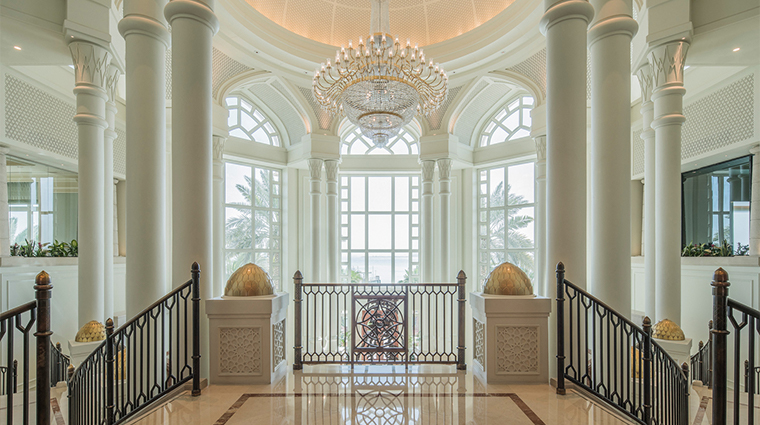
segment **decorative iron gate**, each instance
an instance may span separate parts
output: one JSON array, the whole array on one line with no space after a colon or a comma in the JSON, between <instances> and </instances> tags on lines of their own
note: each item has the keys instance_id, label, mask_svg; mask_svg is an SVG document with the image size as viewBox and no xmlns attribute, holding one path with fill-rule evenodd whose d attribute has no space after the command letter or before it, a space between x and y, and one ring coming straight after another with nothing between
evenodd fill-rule
<instances>
[{"instance_id":1,"label":"decorative iron gate","mask_svg":"<svg viewBox=\"0 0 760 425\"><path fill-rule=\"evenodd\" d=\"M461 270L455 283L402 283L398 284L364 283L341 284L333 283L303 283L300 272L295 273L295 356L294 369L301 369L303 364L420 364L426 363L456 364L459 370L466 369L464 351L465 286L466 276Z\"/></svg>"}]
</instances>

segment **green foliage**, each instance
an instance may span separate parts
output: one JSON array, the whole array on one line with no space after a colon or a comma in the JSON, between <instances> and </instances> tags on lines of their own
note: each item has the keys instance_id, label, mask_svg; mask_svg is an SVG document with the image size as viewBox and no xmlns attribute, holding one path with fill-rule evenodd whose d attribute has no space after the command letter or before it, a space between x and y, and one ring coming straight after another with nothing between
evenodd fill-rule
<instances>
[{"instance_id":1,"label":"green foliage","mask_svg":"<svg viewBox=\"0 0 760 425\"><path fill-rule=\"evenodd\" d=\"M25 239L25 243L21 244L16 243L10 247L11 256L32 257L78 257L78 244L76 240L72 240L71 243L61 242L55 240L52 244L48 243L37 243Z\"/></svg>"},{"instance_id":2,"label":"green foliage","mask_svg":"<svg viewBox=\"0 0 760 425\"><path fill-rule=\"evenodd\" d=\"M237 215L233 217L228 217L225 224L226 236L226 248L234 250L249 250L260 247L269 247L270 239L270 228L269 213L265 211L258 211L252 214L252 209L246 208L236 209ZM252 177L244 176L245 184L237 184L236 188L245 200L245 206L268 208L270 200L269 189L270 172L266 170L259 170L259 180L254 186ZM251 259L248 253L241 253L228 256L226 263L227 270L231 272L251 261L258 263L259 259Z\"/></svg>"},{"instance_id":3,"label":"green foliage","mask_svg":"<svg viewBox=\"0 0 760 425\"><path fill-rule=\"evenodd\" d=\"M748 255L749 250L749 246L737 243L736 253L726 239L721 244L707 243L697 244L691 243L683 247L681 257L719 257L744 256Z\"/></svg>"},{"instance_id":4,"label":"green foliage","mask_svg":"<svg viewBox=\"0 0 760 425\"><path fill-rule=\"evenodd\" d=\"M531 249L535 246L533 241L519 231L525 228L533 222L533 217L518 214L520 207L507 209L506 218L503 210L492 210L489 218L490 226L490 248L495 251L515 248L520 249ZM533 253L529 251L514 251L507 253L506 259L491 257L491 267L495 267L503 261L508 261L516 265L526 272L532 280L534 276L534 262ZM526 204L527 200L521 196L511 193L509 184L505 187L503 182L496 186L490 196L490 204L495 206L504 205L508 206ZM506 227L506 238L504 238L505 232Z\"/></svg>"}]
</instances>

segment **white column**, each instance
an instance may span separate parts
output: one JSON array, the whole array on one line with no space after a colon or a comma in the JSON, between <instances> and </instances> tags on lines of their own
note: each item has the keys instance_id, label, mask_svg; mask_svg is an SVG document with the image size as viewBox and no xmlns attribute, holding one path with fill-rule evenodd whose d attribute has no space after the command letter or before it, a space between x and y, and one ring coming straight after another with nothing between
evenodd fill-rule
<instances>
[{"instance_id":1,"label":"white column","mask_svg":"<svg viewBox=\"0 0 760 425\"><path fill-rule=\"evenodd\" d=\"M340 212L338 206L338 184L339 160L325 160L324 163L326 175L327 209L327 262L328 282L333 283L340 282L340 248L339 239L340 234L339 221Z\"/></svg>"},{"instance_id":2,"label":"white column","mask_svg":"<svg viewBox=\"0 0 760 425\"><path fill-rule=\"evenodd\" d=\"M643 128L641 136L644 142L645 156L644 203L643 218L644 222L643 241L643 249L645 273L645 314L656 324L659 318L656 313L656 243L657 235L655 225L655 188L656 180L655 157L655 132L651 127L654 111L654 105L651 99L653 84L651 68L648 63L638 68L637 75L641 87L642 101L641 111Z\"/></svg>"},{"instance_id":3,"label":"white column","mask_svg":"<svg viewBox=\"0 0 760 425\"><path fill-rule=\"evenodd\" d=\"M450 213L451 209L450 200L451 193L450 188L450 178L451 174L452 160L448 158L437 159L437 164L439 172L440 217L440 261L439 265L440 281L445 282L453 281L455 277L450 267L452 263L450 256L450 231L451 227L450 218Z\"/></svg>"},{"instance_id":4,"label":"white column","mask_svg":"<svg viewBox=\"0 0 760 425\"><path fill-rule=\"evenodd\" d=\"M431 160L420 161L422 170L422 186L421 221L420 225L421 239L421 252L420 261L422 270L420 278L421 282L428 283L433 282L434 278L433 241L433 178L435 167L435 161Z\"/></svg>"},{"instance_id":5,"label":"white column","mask_svg":"<svg viewBox=\"0 0 760 425\"><path fill-rule=\"evenodd\" d=\"M751 190L750 223L750 255L755 256L760 255L760 145L751 148L749 153L753 154L753 168Z\"/></svg>"},{"instance_id":6,"label":"white column","mask_svg":"<svg viewBox=\"0 0 760 425\"><path fill-rule=\"evenodd\" d=\"M547 42L547 93L546 112L547 134L547 277L554 276L557 263L563 262L567 271L566 278L582 288L586 287L586 61L587 54L586 41L588 23L593 15L593 8L588 2L580 0L561 1L545 0L546 12L541 21L541 31L545 34Z\"/></svg>"},{"instance_id":7,"label":"white column","mask_svg":"<svg viewBox=\"0 0 760 425\"><path fill-rule=\"evenodd\" d=\"M653 89L654 114L651 126L655 131L655 167L656 171L655 192L655 229L657 237L655 244L657 258L655 267L657 298L656 314L658 320L669 319L679 325L681 321L681 189L681 135L682 125L685 120L683 113L683 98L685 91L683 84L683 76L684 64L689 44L683 39L654 47L647 56L653 73Z\"/></svg>"},{"instance_id":8,"label":"white column","mask_svg":"<svg viewBox=\"0 0 760 425\"><path fill-rule=\"evenodd\" d=\"M124 17L119 24L119 30L126 41L126 124L127 144L126 149L127 171L125 222L127 256L126 277L126 299L127 317L132 317L164 295L166 284L166 219L165 215L166 191L165 181L166 177L165 134L166 129L165 106L165 53L169 43L169 36L163 17L164 0L124 0Z\"/></svg>"},{"instance_id":9,"label":"white column","mask_svg":"<svg viewBox=\"0 0 760 425\"><path fill-rule=\"evenodd\" d=\"M76 96L77 109L74 117L78 130L78 245L78 316L79 328L91 320L104 321L104 244L104 142L104 131L108 126L106 119L106 72L112 56L106 48L89 42L75 40L69 43L69 47L75 69L76 86L73 91Z\"/></svg>"},{"instance_id":10,"label":"white column","mask_svg":"<svg viewBox=\"0 0 760 425\"><path fill-rule=\"evenodd\" d=\"M117 221L118 244L117 255L126 257L126 185L126 181L119 181L116 184L116 190L117 206L118 210L117 215L118 220Z\"/></svg>"},{"instance_id":11,"label":"white column","mask_svg":"<svg viewBox=\"0 0 760 425\"><path fill-rule=\"evenodd\" d=\"M6 155L9 151L9 148L0 145L0 256L10 256L10 240L11 242L9 215L9 205L8 200Z\"/></svg>"},{"instance_id":12,"label":"white column","mask_svg":"<svg viewBox=\"0 0 760 425\"><path fill-rule=\"evenodd\" d=\"M630 251L630 256L642 256L643 219L642 215L643 209L643 180L636 180L630 180L631 200L630 199L631 211L631 217L630 236L631 240Z\"/></svg>"},{"instance_id":13,"label":"white column","mask_svg":"<svg viewBox=\"0 0 760 425\"><path fill-rule=\"evenodd\" d=\"M225 240L225 217L224 194L224 169L223 154L226 137L214 136L213 139L213 247L214 255L213 262L214 266L213 289L213 297L221 296L226 283L224 278L225 274L225 260L224 256Z\"/></svg>"},{"instance_id":14,"label":"white column","mask_svg":"<svg viewBox=\"0 0 760 425\"><path fill-rule=\"evenodd\" d=\"M540 296L549 296L550 291L549 284L550 275L547 275L546 252L546 247L547 243L546 236L546 135L535 136L535 140L537 157L534 167L534 177L536 181L535 206L535 243L536 250L535 267L535 274L538 285L534 288Z\"/></svg>"},{"instance_id":15,"label":"white column","mask_svg":"<svg viewBox=\"0 0 760 425\"><path fill-rule=\"evenodd\" d=\"M632 0L590 0L597 13L588 32L588 42L591 58L591 82L590 211L591 223L589 249L589 285L593 293L612 308L627 317L631 315L631 278L630 233L620 229L630 229L631 216L630 203L631 156L630 151L630 82L631 78L630 59L631 40L639 27L632 17Z\"/></svg>"},{"instance_id":16,"label":"white column","mask_svg":"<svg viewBox=\"0 0 760 425\"><path fill-rule=\"evenodd\" d=\"M314 282L321 282L320 272L321 250L322 248L320 235L321 221L321 188L323 160L316 158L309 158L308 164L310 175L310 203L311 235L310 239L312 271L311 276L308 280Z\"/></svg>"},{"instance_id":17,"label":"white column","mask_svg":"<svg viewBox=\"0 0 760 425\"><path fill-rule=\"evenodd\" d=\"M172 285L177 286L189 278L191 265L196 261L201 267L201 299L212 299L213 271L213 174L212 157L213 153L212 132L212 39L218 28L218 21L212 9L213 1L206 3L190 0L173 0L165 8L165 15L172 29L172 255Z\"/></svg>"},{"instance_id":18,"label":"white column","mask_svg":"<svg viewBox=\"0 0 760 425\"><path fill-rule=\"evenodd\" d=\"M113 292L114 232L114 207L113 162L113 143L117 136L115 129L115 116L117 112L116 104L117 84L121 71L112 63L108 68L107 79L107 87L108 101L106 105L106 119L108 126L104 133L103 179L104 185L103 189L104 195L104 226L103 230L104 244L103 256L104 262L104 273L103 277L104 293L104 318L113 318L114 297Z\"/></svg>"}]
</instances>

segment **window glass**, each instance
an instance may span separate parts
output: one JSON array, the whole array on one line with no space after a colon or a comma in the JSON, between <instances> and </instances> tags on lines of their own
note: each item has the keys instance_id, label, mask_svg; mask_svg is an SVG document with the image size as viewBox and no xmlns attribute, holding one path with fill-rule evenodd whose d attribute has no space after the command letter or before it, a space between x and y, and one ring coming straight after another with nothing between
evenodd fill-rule
<instances>
[{"instance_id":1,"label":"window glass","mask_svg":"<svg viewBox=\"0 0 760 425\"><path fill-rule=\"evenodd\" d=\"M346 134L341 141L341 155L401 155L418 154L418 144L416 138L410 133L404 129L400 130L399 134L391 138L389 142L383 147L376 147L373 142L362 134L358 127Z\"/></svg>"},{"instance_id":2,"label":"window glass","mask_svg":"<svg viewBox=\"0 0 760 425\"><path fill-rule=\"evenodd\" d=\"M225 280L241 266L249 262L255 263L268 273L276 290L282 291L282 281L281 240L282 236L281 205L281 170L226 162L225 170Z\"/></svg>"},{"instance_id":3,"label":"window glass","mask_svg":"<svg viewBox=\"0 0 760 425\"><path fill-rule=\"evenodd\" d=\"M522 95L517 98L510 101L505 107L498 110L492 119L486 124L485 129L480 138L480 147L496 144L529 136L531 123L530 113L534 104L534 99L530 96Z\"/></svg>"},{"instance_id":4,"label":"window glass","mask_svg":"<svg viewBox=\"0 0 760 425\"><path fill-rule=\"evenodd\" d=\"M478 237L478 273L480 283L486 278L491 270L503 262L508 261L520 267L533 280L535 273L535 232L534 227L535 207L534 203L535 193L534 164L530 163L495 167L477 170L479 188L478 197L477 231Z\"/></svg>"},{"instance_id":5,"label":"window glass","mask_svg":"<svg viewBox=\"0 0 760 425\"><path fill-rule=\"evenodd\" d=\"M751 190L751 155L682 174L683 186L683 215L682 220L683 244L723 243L724 241L733 247L735 253L740 243L744 247L749 244L749 234Z\"/></svg>"},{"instance_id":6,"label":"window glass","mask_svg":"<svg viewBox=\"0 0 760 425\"><path fill-rule=\"evenodd\" d=\"M228 118L229 134L235 137L273 146L280 146L280 138L278 133L267 117L249 102L238 96L230 96L225 99L228 109Z\"/></svg>"}]
</instances>

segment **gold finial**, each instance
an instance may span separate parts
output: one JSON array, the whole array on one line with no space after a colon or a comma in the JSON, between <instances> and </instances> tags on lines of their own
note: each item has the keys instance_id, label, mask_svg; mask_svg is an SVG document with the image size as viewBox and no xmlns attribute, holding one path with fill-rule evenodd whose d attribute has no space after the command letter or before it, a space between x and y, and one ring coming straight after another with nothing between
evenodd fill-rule
<instances>
[{"instance_id":1,"label":"gold finial","mask_svg":"<svg viewBox=\"0 0 760 425\"><path fill-rule=\"evenodd\" d=\"M484 283L483 293L493 295L533 295L533 288L530 280L526 274L518 267L508 262L504 262L492 270Z\"/></svg>"},{"instance_id":2,"label":"gold finial","mask_svg":"<svg viewBox=\"0 0 760 425\"><path fill-rule=\"evenodd\" d=\"M652 327L652 337L656 339L664 340L681 341L686 340L683 332L677 324L672 321L668 319L664 319Z\"/></svg>"},{"instance_id":3,"label":"gold finial","mask_svg":"<svg viewBox=\"0 0 760 425\"><path fill-rule=\"evenodd\" d=\"M75 337L75 342L88 342L101 341L106 339L106 330L105 326L101 323L94 320L85 324L77 333Z\"/></svg>"},{"instance_id":4,"label":"gold finial","mask_svg":"<svg viewBox=\"0 0 760 425\"><path fill-rule=\"evenodd\" d=\"M225 296L253 296L272 295L274 292L270 277L262 268L252 263L248 263L237 270L231 275L226 285L224 293Z\"/></svg>"}]
</instances>

